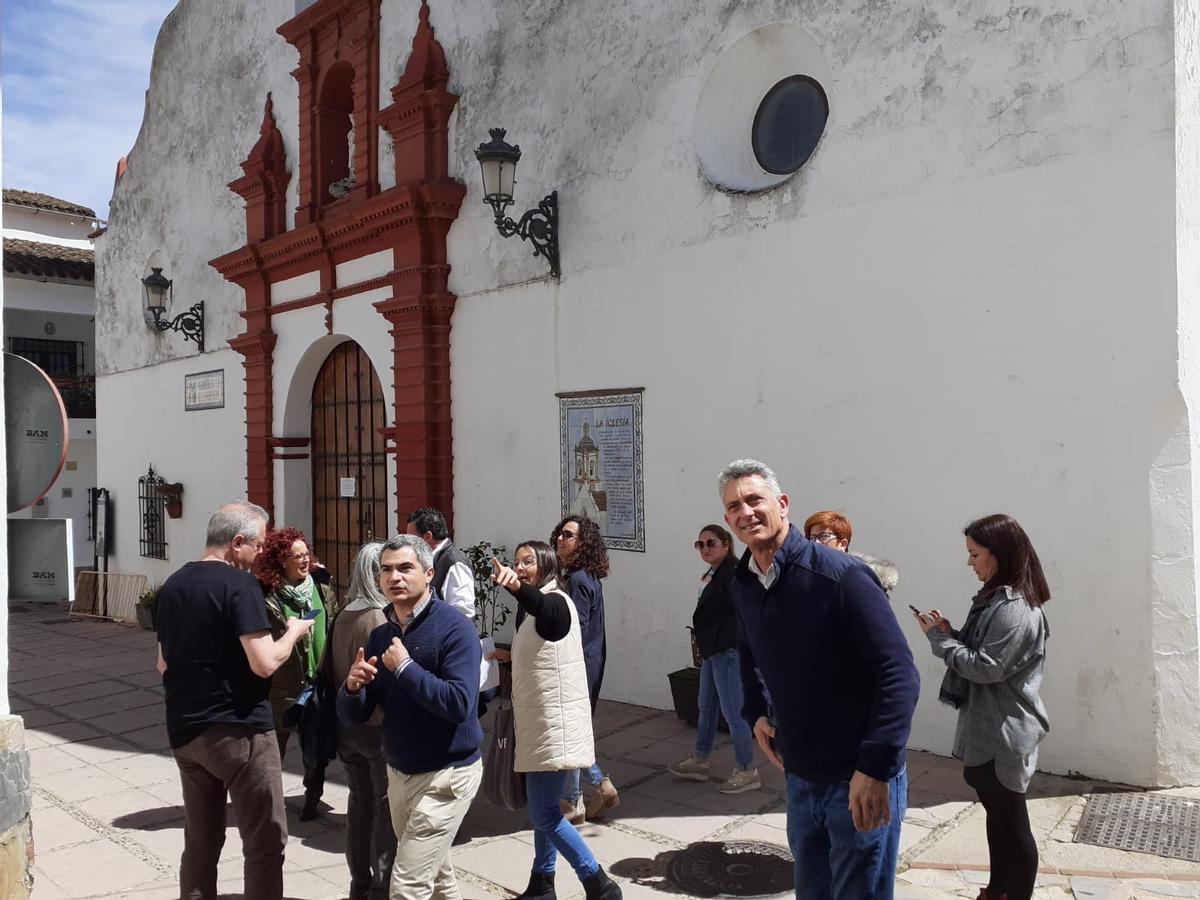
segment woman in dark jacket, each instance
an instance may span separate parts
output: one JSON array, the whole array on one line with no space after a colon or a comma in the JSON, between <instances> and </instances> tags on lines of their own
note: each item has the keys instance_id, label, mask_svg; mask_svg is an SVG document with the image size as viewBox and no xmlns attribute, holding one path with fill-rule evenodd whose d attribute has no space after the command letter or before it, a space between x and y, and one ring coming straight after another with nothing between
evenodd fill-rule
<instances>
[{"instance_id":1,"label":"woman in dark jacket","mask_svg":"<svg viewBox=\"0 0 1200 900\"><path fill-rule=\"evenodd\" d=\"M572 600L578 613L591 705L594 713L599 697L606 656L606 646L603 587L600 580L608 575L609 563L606 546L596 521L576 515L569 515L553 529L550 544L554 547L565 576L562 585ZM586 772L593 791L585 803L581 795L579 771L572 772L566 780L562 804L563 814L574 824L579 825L587 818L596 818L619 804L619 793L596 762Z\"/></svg>"},{"instance_id":2,"label":"woman in dark jacket","mask_svg":"<svg viewBox=\"0 0 1200 900\"><path fill-rule=\"evenodd\" d=\"M712 524L703 527L694 545L707 567L701 581L698 604L693 614L693 635L702 660L699 694L699 715L693 755L667 767L677 777L702 782L709 780L709 761L718 725L718 712L722 713L729 726L734 747L736 768L719 788L722 793L735 794L761 788L761 781L757 768L753 767L753 738L748 724L741 715L743 699L741 681L736 618L730 588L736 565L731 534L722 527Z\"/></svg>"}]
</instances>

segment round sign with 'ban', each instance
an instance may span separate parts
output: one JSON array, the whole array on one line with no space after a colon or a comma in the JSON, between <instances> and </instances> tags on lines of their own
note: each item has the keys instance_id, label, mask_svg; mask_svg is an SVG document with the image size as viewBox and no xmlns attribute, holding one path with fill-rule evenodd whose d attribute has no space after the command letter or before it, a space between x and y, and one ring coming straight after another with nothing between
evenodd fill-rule
<instances>
[{"instance_id":1,"label":"round sign with 'ban'","mask_svg":"<svg viewBox=\"0 0 1200 900\"><path fill-rule=\"evenodd\" d=\"M60 395L55 385L39 367L21 357L4 352L5 431L8 476L7 495L7 509L10 513L30 506L47 494L62 469L66 458L69 432L67 414Z\"/></svg>"}]
</instances>

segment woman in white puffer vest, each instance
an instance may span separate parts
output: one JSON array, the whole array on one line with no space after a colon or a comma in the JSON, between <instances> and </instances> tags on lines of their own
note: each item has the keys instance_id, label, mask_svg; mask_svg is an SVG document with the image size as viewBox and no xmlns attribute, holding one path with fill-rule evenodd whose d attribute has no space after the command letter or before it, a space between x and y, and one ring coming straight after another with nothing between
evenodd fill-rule
<instances>
[{"instance_id":1,"label":"woman in white puffer vest","mask_svg":"<svg viewBox=\"0 0 1200 900\"><path fill-rule=\"evenodd\" d=\"M561 852L583 884L587 900L620 900L621 888L607 876L581 836L563 815L559 803L567 773L590 766L594 761L590 699L578 618L573 601L557 586L558 560L555 551L543 541L527 541L517 546L512 570L493 560L493 580L513 594L519 607L511 652L496 650L493 657L512 664L512 697L516 740L514 770L525 773L530 819L535 831L535 854L529 885L517 900L556 900L554 881L557 855Z\"/></svg>"}]
</instances>

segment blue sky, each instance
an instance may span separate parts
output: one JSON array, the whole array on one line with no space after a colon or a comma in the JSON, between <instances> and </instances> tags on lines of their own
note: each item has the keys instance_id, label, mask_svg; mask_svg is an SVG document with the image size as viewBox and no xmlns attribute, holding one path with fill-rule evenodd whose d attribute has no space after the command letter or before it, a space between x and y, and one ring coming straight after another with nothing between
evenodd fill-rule
<instances>
[{"instance_id":1,"label":"blue sky","mask_svg":"<svg viewBox=\"0 0 1200 900\"><path fill-rule=\"evenodd\" d=\"M43 192L93 208L102 219L106 217L117 161L129 152L140 129L154 43L160 25L177 0L2 0L2 47L0 51L0 76L3 82L3 186Z\"/></svg>"}]
</instances>

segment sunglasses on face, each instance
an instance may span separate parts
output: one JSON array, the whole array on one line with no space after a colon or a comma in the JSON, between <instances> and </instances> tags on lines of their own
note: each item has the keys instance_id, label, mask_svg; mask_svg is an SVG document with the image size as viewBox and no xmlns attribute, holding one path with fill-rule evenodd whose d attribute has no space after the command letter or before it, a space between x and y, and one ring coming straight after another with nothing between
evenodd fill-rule
<instances>
[{"instance_id":1,"label":"sunglasses on face","mask_svg":"<svg viewBox=\"0 0 1200 900\"><path fill-rule=\"evenodd\" d=\"M573 540L578 538L578 532L573 532L563 531L558 534L557 540L562 541Z\"/></svg>"},{"instance_id":2,"label":"sunglasses on face","mask_svg":"<svg viewBox=\"0 0 1200 900\"><path fill-rule=\"evenodd\" d=\"M724 542L718 539L709 539L705 540L698 540L693 543L696 550L711 549L723 545Z\"/></svg>"}]
</instances>

